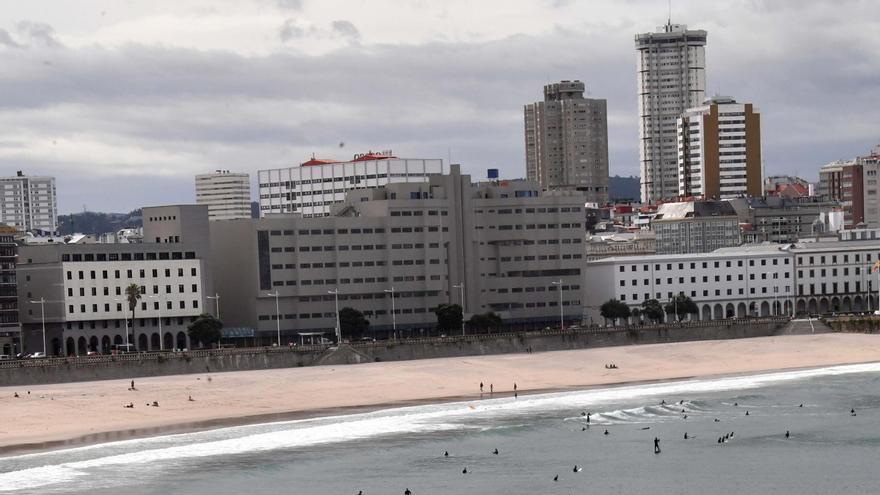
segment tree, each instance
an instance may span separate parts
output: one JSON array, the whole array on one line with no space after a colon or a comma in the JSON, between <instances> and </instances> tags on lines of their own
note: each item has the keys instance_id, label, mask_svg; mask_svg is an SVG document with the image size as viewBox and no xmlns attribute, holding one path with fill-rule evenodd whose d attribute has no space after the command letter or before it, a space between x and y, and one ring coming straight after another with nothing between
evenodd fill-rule
<instances>
[{"instance_id":1,"label":"tree","mask_svg":"<svg viewBox=\"0 0 880 495\"><path fill-rule=\"evenodd\" d=\"M642 304L642 314L649 320L656 323L661 321L664 316L664 309L661 303L655 299L647 299Z\"/></svg>"},{"instance_id":2,"label":"tree","mask_svg":"<svg viewBox=\"0 0 880 495\"><path fill-rule=\"evenodd\" d=\"M611 299L600 305L600 313L606 321L610 318L615 325L618 319L623 318L628 318L631 314L630 308L624 303L616 299Z\"/></svg>"},{"instance_id":3,"label":"tree","mask_svg":"<svg viewBox=\"0 0 880 495\"><path fill-rule=\"evenodd\" d=\"M676 296L669 302L665 306L665 311L667 315L676 315L676 317L679 322L685 318L688 314L699 314L699 307L691 299L691 298L682 294Z\"/></svg>"},{"instance_id":4,"label":"tree","mask_svg":"<svg viewBox=\"0 0 880 495\"><path fill-rule=\"evenodd\" d=\"M134 326L135 309L136 309L138 301L141 299L141 295L140 286L134 283L130 283L126 288L125 293L131 313L132 326Z\"/></svg>"},{"instance_id":5,"label":"tree","mask_svg":"<svg viewBox=\"0 0 880 495\"><path fill-rule=\"evenodd\" d=\"M472 329L481 330L483 331L500 328L502 324L502 318L493 312L488 312L483 314L475 314L469 319L468 324Z\"/></svg>"},{"instance_id":6,"label":"tree","mask_svg":"<svg viewBox=\"0 0 880 495\"><path fill-rule=\"evenodd\" d=\"M212 315L207 313L203 313L193 322L188 327L188 332L191 342L199 342L202 347L210 346L220 340L222 333L223 323Z\"/></svg>"},{"instance_id":7,"label":"tree","mask_svg":"<svg viewBox=\"0 0 880 495\"><path fill-rule=\"evenodd\" d=\"M343 307L339 313L339 318L340 330L343 337L352 340L358 339L364 336L370 326L370 322L366 319L361 311L350 307Z\"/></svg>"},{"instance_id":8,"label":"tree","mask_svg":"<svg viewBox=\"0 0 880 495\"><path fill-rule=\"evenodd\" d=\"M439 330L444 331L449 331L461 328L463 320L462 307L457 304L441 304L436 307L434 311L437 318L437 325Z\"/></svg>"}]
</instances>

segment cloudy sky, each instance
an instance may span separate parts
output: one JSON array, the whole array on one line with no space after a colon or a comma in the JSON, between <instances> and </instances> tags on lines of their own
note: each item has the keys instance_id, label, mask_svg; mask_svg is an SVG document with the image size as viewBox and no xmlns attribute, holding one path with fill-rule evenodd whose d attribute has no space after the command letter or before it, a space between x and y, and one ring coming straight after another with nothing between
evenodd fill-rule
<instances>
[{"instance_id":1,"label":"cloudy sky","mask_svg":"<svg viewBox=\"0 0 880 495\"><path fill-rule=\"evenodd\" d=\"M540 99L543 84L562 79L583 79L592 97L608 99L611 175L638 174L634 33L652 31L667 20L667 4L664 0L403 1L381 0L30 0L1 2L0 31L0 172L56 175L61 211L126 211L142 205L194 201L193 175L219 168L249 172L301 162L313 154L342 159L369 149L393 149L398 156L448 158L480 178L486 168L500 168L504 177L524 176L522 104ZM755 103L762 114L764 160L767 174L796 173L814 180L821 163L864 153L880 141L880 18L876 1L737 0L712 2L675 0L672 11L673 21L708 31L707 68L709 90Z\"/></svg>"}]
</instances>

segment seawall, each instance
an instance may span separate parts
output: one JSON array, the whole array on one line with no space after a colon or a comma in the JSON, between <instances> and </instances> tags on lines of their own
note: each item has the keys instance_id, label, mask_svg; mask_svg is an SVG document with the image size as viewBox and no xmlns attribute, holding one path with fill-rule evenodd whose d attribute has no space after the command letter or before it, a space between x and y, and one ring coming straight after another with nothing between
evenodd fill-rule
<instances>
[{"instance_id":1,"label":"seawall","mask_svg":"<svg viewBox=\"0 0 880 495\"><path fill-rule=\"evenodd\" d=\"M157 353L20 361L0 363L0 386L40 384L119 379L169 375L283 368L319 365L335 365L497 354L581 349L612 346L758 337L790 333L796 324L783 318L755 320L735 320L633 328L599 328L561 331L553 330L530 332L371 342L331 347L229 349L180 353Z\"/></svg>"}]
</instances>

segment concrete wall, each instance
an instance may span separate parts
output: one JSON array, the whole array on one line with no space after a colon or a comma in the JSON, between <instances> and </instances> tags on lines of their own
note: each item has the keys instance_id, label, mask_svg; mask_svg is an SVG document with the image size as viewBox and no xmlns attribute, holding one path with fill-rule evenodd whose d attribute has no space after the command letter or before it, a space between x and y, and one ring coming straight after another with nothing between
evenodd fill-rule
<instances>
[{"instance_id":1,"label":"concrete wall","mask_svg":"<svg viewBox=\"0 0 880 495\"><path fill-rule=\"evenodd\" d=\"M635 330L617 329L605 331L541 332L488 336L484 335L441 339L416 339L405 342L380 342L322 350L257 349L234 351L197 351L186 357L171 358L148 355L140 359L134 355L125 356L120 360L97 363L63 364L56 366L38 366L31 362L22 367L12 367L12 363L5 363L0 370L0 386L120 379L167 375L284 368L317 365L334 365L497 354L523 352L530 348L535 352L579 349L611 346L757 337L786 333L789 323L783 320L758 322L668 327Z\"/></svg>"}]
</instances>

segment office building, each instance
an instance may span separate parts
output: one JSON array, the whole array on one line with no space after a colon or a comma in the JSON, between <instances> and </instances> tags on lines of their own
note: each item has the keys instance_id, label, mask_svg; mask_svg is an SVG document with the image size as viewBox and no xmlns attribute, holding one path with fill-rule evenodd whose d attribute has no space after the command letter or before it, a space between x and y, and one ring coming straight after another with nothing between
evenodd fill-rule
<instances>
[{"instance_id":1,"label":"office building","mask_svg":"<svg viewBox=\"0 0 880 495\"><path fill-rule=\"evenodd\" d=\"M729 203L736 211L739 218L744 243L772 242L777 243L793 243L803 239L813 238L817 236L829 236L836 237L838 232L843 229L843 212L838 201L828 201L818 197L791 198L784 196L767 196L730 199Z\"/></svg>"},{"instance_id":2,"label":"office building","mask_svg":"<svg viewBox=\"0 0 880 495\"><path fill-rule=\"evenodd\" d=\"M195 180L196 203L208 206L209 221L234 219L251 217L251 200L249 175L245 173L233 173L227 170L217 170L213 173L196 175Z\"/></svg>"},{"instance_id":3,"label":"office building","mask_svg":"<svg viewBox=\"0 0 880 495\"><path fill-rule=\"evenodd\" d=\"M691 201L689 202L667 203L660 205L656 214L651 222L651 227L656 237L655 245L658 254L675 254L709 252L724 247L739 246L742 242L738 216L733 207L726 201Z\"/></svg>"},{"instance_id":4,"label":"office building","mask_svg":"<svg viewBox=\"0 0 880 495\"><path fill-rule=\"evenodd\" d=\"M784 245L754 245L720 249L709 253L606 258L586 263L585 276L590 282L591 290L586 292L586 311L589 319L600 323L599 306L610 298L620 300L634 308L653 298L665 303L677 295L686 295L697 303L700 312L690 319L707 320L751 316L825 314L872 311L877 309L877 277L870 273L871 266L879 259L880 236L876 230L854 230L843 233L835 240Z\"/></svg>"},{"instance_id":5,"label":"office building","mask_svg":"<svg viewBox=\"0 0 880 495\"><path fill-rule=\"evenodd\" d=\"M526 163L527 179L537 181L543 189L568 188L583 191L587 201L601 205L608 201L607 101L603 99L584 98L585 84L576 80L551 84L544 87L544 101L529 104L524 107Z\"/></svg>"},{"instance_id":6,"label":"office building","mask_svg":"<svg viewBox=\"0 0 880 495\"><path fill-rule=\"evenodd\" d=\"M17 270L18 295L25 352L43 351L42 323L46 326L45 348L48 355L83 355L90 351L109 353L112 346L128 343L143 351L191 347L186 327L201 314L216 308L205 308L210 288L207 206L182 205L143 208L145 242L118 244L59 244L20 246ZM142 296L131 314L125 289L132 284L139 286Z\"/></svg>"},{"instance_id":7,"label":"office building","mask_svg":"<svg viewBox=\"0 0 880 495\"><path fill-rule=\"evenodd\" d=\"M678 164L678 195L684 198L722 199L762 195L762 171L760 125L760 116L750 103L738 103L733 98L716 96L706 100L702 106L686 110L677 120Z\"/></svg>"},{"instance_id":8,"label":"office building","mask_svg":"<svg viewBox=\"0 0 880 495\"><path fill-rule=\"evenodd\" d=\"M52 233L56 232L58 227L56 189L54 177L48 177L26 176L19 170L15 176L7 177L0 177L0 222L15 228L21 232L37 230Z\"/></svg>"},{"instance_id":9,"label":"office building","mask_svg":"<svg viewBox=\"0 0 880 495\"><path fill-rule=\"evenodd\" d=\"M228 326L254 329L258 341L274 342L279 331L285 343L303 332L335 332L335 290L340 308L351 307L362 311L371 324L372 331L382 335L404 330L413 332L433 330L437 324L433 309L444 303L464 304L465 318L490 311L500 314L508 328L541 327L558 322L562 312L568 320L579 321L581 317L584 220L583 197L578 191L541 191L537 183L526 180L474 183L453 164L449 175L433 175L424 183L394 183L375 188L349 191L344 202L335 206L328 217L303 218L295 215L275 215L256 220L239 220L211 224L216 291L224 298L237 303L223 314Z\"/></svg>"},{"instance_id":10,"label":"office building","mask_svg":"<svg viewBox=\"0 0 880 495\"><path fill-rule=\"evenodd\" d=\"M0 354L7 355L14 355L20 351L19 335L20 331L18 308L16 270L17 246L15 237L17 232L16 228L0 224Z\"/></svg>"},{"instance_id":11,"label":"office building","mask_svg":"<svg viewBox=\"0 0 880 495\"><path fill-rule=\"evenodd\" d=\"M443 174L444 170L442 159L403 159L394 157L390 151L373 153L357 154L351 161L343 162L313 158L297 166L259 171L260 217L277 213L296 213L304 217L329 216L332 205L343 202L347 192L358 189L375 188L391 183L426 183L431 176Z\"/></svg>"},{"instance_id":12,"label":"office building","mask_svg":"<svg viewBox=\"0 0 880 495\"><path fill-rule=\"evenodd\" d=\"M686 26L668 23L655 32L635 35L635 46L637 53L637 83L639 122L641 199L643 203L653 203L660 200L677 198L679 194L677 131L675 122L685 110L701 105L705 96L706 79L705 72L705 48L707 33L702 30L688 30Z\"/></svg>"}]
</instances>

